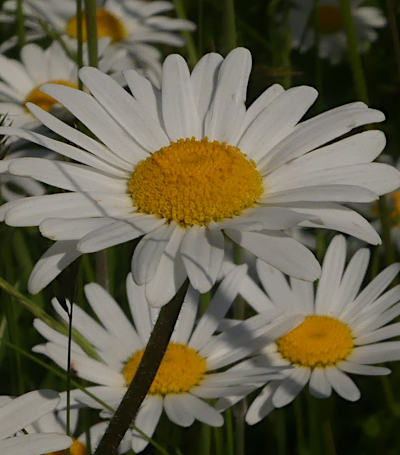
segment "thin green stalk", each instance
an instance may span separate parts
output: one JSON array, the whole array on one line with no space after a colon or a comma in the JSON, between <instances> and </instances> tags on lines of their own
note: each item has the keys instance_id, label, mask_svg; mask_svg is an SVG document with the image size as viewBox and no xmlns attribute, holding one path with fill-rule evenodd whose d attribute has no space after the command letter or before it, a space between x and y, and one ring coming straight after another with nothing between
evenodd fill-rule
<instances>
[{"instance_id":1,"label":"thin green stalk","mask_svg":"<svg viewBox=\"0 0 400 455\"><path fill-rule=\"evenodd\" d=\"M320 399L318 403L321 409L322 425L322 430L324 442L324 454L329 455L337 455L335 445L334 439L331 422L333 422L333 397L327 399L321 400Z\"/></svg>"},{"instance_id":2,"label":"thin green stalk","mask_svg":"<svg viewBox=\"0 0 400 455\"><path fill-rule=\"evenodd\" d=\"M198 0L198 18L197 22L198 28L198 38L197 40L198 44L197 48L198 52L198 55L203 55L204 51L204 23L205 25L204 16L204 0Z\"/></svg>"},{"instance_id":3,"label":"thin green stalk","mask_svg":"<svg viewBox=\"0 0 400 455\"><path fill-rule=\"evenodd\" d=\"M234 0L224 0L224 12L223 16L224 20L224 31L223 50L225 54L229 52L236 47L237 43L236 32L235 9L234 4Z\"/></svg>"},{"instance_id":4,"label":"thin green stalk","mask_svg":"<svg viewBox=\"0 0 400 455\"><path fill-rule=\"evenodd\" d=\"M65 42L60 34L49 26L45 21L38 19L39 24L48 37L55 41L57 41L61 46L64 51L70 59L76 61L76 57L74 53L69 48Z\"/></svg>"},{"instance_id":5,"label":"thin green stalk","mask_svg":"<svg viewBox=\"0 0 400 455\"><path fill-rule=\"evenodd\" d=\"M68 333L68 328L65 323L60 322L51 317L34 302L33 302L4 279L0 277L0 287L6 292L13 297L36 317L40 319L52 328L65 335ZM98 359L97 351L93 347L80 333L73 329L72 332L72 339L79 344L82 348L90 357Z\"/></svg>"},{"instance_id":6,"label":"thin green stalk","mask_svg":"<svg viewBox=\"0 0 400 455\"><path fill-rule=\"evenodd\" d=\"M225 419L226 443L226 448L227 446L226 454L229 455L235 455L235 447L234 443L233 424L232 413L231 409L228 409L225 414Z\"/></svg>"},{"instance_id":7,"label":"thin green stalk","mask_svg":"<svg viewBox=\"0 0 400 455\"><path fill-rule=\"evenodd\" d=\"M277 453L280 455L285 455L287 452L287 442L286 421L286 410L281 409L277 411L275 416L276 420L276 429L278 448Z\"/></svg>"},{"instance_id":8,"label":"thin green stalk","mask_svg":"<svg viewBox=\"0 0 400 455\"><path fill-rule=\"evenodd\" d=\"M175 297L167 304L162 307L155 325L152 332L136 374L128 388L106 431L97 448L95 455L114 455L125 433L129 427L134 421L141 405L147 394L155 377L167 348L179 314L188 285L188 280L186 280L179 290Z\"/></svg>"},{"instance_id":9,"label":"thin green stalk","mask_svg":"<svg viewBox=\"0 0 400 455\"><path fill-rule=\"evenodd\" d=\"M22 0L17 0L16 19L17 30L18 44L19 49L22 49L26 41L25 36L24 13L23 10Z\"/></svg>"},{"instance_id":10,"label":"thin green stalk","mask_svg":"<svg viewBox=\"0 0 400 455\"><path fill-rule=\"evenodd\" d=\"M386 0L386 5L388 21L392 39L393 45L396 64L397 69L398 79L400 79L400 47L399 32L397 24L396 15L396 0Z\"/></svg>"},{"instance_id":11,"label":"thin green stalk","mask_svg":"<svg viewBox=\"0 0 400 455\"><path fill-rule=\"evenodd\" d=\"M209 455L211 451L211 428L209 425L205 424L201 424L201 430L200 428L199 438L197 442L198 451L197 452L198 455Z\"/></svg>"},{"instance_id":12,"label":"thin green stalk","mask_svg":"<svg viewBox=\"0 0 400 455\"><path fill-rule=\"evenodd\" d=\"M103 287L108 290L109 288L109 280L108 265L107 250L103 250L96 253L95 257L96 271L96 281Z\"/></svg>"},{"instance_id":13,"label":"thin green stalk","mask_svg":"<svg viewBox=\"0 0 400 455\"><path fill-rule=\"evenodd\" d=\"M83 40L82 33L83 35L82 24L82 0L76 0L76 8L77 30L77 41L76 58L76 62L79 70L83 65ZM78 88L81 90L83 86L82 82L78 76Z\"/></svg>"},{"instance_id":14,"label":"thin green stalk","mask_svg":"<svg viewBox=\"0 0 400 455\"><path fill-rule=\"evenodd\" d=\"M182 35L184 36L185 40L185 46L187 51L189 64L193 69L198 60L198 56L195 43L192 34L188 31L182 31ZM172 0L175 6L177 17L180 19L186 19L186 15L184 7L182 0Z\"/></svg>"},{"instance_id":15,"label":"thin green stalk","mask_svg":"<svg viewBox=\"0 0 400 455\"><path fill-rule=\"evenodd\" d=\"M281 57L281 64L284 75L282 79L282 84L285 89L290 88L292 80L291 61L291 29L289 23L290 2L288 0L284 0L283 5L283 20L282 41L283 41Z\"/></svg>"},{"instance_id":16,"label":"thin green stalk","mask_svg":"<svg viewBox=\"0 0 400 455\"><path fill-rule=\"evenodd\" d=\"M296 425L297 447L297 453L300 455L305 455L307 452L305 444L304 433L304 413L302 403L302 395L299 395L294 402L294 409Z\"/></svg>"},{"instance_id":17,"label":"thin green stalk","mask_svg":"<svg viewBox=\"0 0 400 455\"><path fill-rule=\"evenodd\" d=\"M96 13L97 7L96 0L85 0L86 29L87 37L87 41L89 61L89 65L94 67L98 67L98 49L97 22Z\"/></svg>"},{"instance_id":18,"label":"thin green stalk","mask_svg":"<svg viewBox=\"0 0 400 455\"><path fill-rule=\"evenodd\" d=\"M317 400L308 393L307 394L307 412L308 416L309 438L309 442L308 446L311 455L319 455L324 452L322 452L320 421L320 412Z\"/></svg>"},{"instance_id":19,"label":"thin green stalk","mask_svg":"<svg viewBox=\"0 0 400 455\"><path fill-rule=\"evenodd\" d=\"M67 356L67 360L66 383L67 381L66 388L67 415L66 418L66 435L70 436L70 402L71 378L71 354L72 332L73 306L73 302L72 300L70 306L68 309L68 317L69 321L68 328L68 337Z\"/></svg>"},{"instance_id":20,"label":"thin green stalk","mask_svg":"<svg viewBox=\"0 0 400 455\"><path fill-rule=\"evenodd\" d=\"M224 451L223 436L221 429L222 428L216 427L213 428L213 429L215 445L215 454L218 455L225 455Z\"/></svg>"}]
</instances>

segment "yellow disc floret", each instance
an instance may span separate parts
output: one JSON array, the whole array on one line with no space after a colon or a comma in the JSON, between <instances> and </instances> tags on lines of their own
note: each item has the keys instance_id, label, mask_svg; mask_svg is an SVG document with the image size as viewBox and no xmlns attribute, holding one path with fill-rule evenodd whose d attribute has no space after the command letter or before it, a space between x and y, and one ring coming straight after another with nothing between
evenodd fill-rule
<instances>
[{"instance_id":1,"label":"yellow disc floret","mask_svg":"<svg viewBox=\"0 0 400 455\"><path fill-rule=\"evenodd\" d=\"M45 84L41 84L40 86L36 87L27 95L25 99L25 103L30 102L35 104L47 111L50 111L54 104L58 103L54 98L40 91L40 87ZM77 88L77 84L64 80L50 80L46 83L51 84L55 84L67 86Z\"/></svg>"},{"instance_id":2,"label":"yellow disc floret","mask_svg":"<svg viewBox=\"0 0 400 455\"><path fill-rule=\"evenodd\" d=\"M182 226L207 225L213 221L219 221L239 215L244 209L254 206L263 193L262 177L256 168L254 161L250 160L236 147L215 141L209 142L207 138L200 140L186 138L173 142L168 146L162 148L138 164L131 176L128 187L134 203L139 212L155 215L168 221L174 221Z\"/></svg>"},{"instance_id":3,"label":"yellow disc floret","mask_svg":"<svg viewBox=\"0 0 400 455\"><path fill-rule=\"evenodd\" d=\"M63 450L49 453L45 455L69 455L67 454L74 455L88 455L88 452L84 444L77 440L77 439L73 438L73 442L74 441L72 445L69 449L70 452L68 452L68 449Z\"/></svg>"},{"instance_id":4,"label":"yellow disc floret","mask_svg":"<svg viewBox=\"0 0 400 455\"><path fill-rule=\"evenodd\" d=\"M161 395L186 393L199 383L206 373L206 360L202 357L194 350L186 345L177 343L170 343L154 380L151 386L149 393L153 395ZM128 359L122 371L124 377L127 385L129 385L136 373L138 367L143 355L144 350L139 350Z\"/></svg>"},{"instance_id":5,"label":"yellow disc floret","mask_svg":"<svg viewBox=\"0 0 400 455\"><path fill-rule=\"evenodd\" d=\"M336 33L343 28L344 24L342 15L339 7L332 5L320 5L317 10L317 26L321 33L328 34Z\"/></svg>"},{"instance_id":6,"label":"yellow disc floret","mask_svg":"<svg viewBox=\"0 0 400 455\"><path fill-rule=\"evenodd\" d=\"M292 364L314 368L315 367L323 367L333 365L345 359L350 353L354 347L354 343L352 333L350 329L346 324L335 318L329 316L309 315L305 319L300 325L276 341L280 354Z\"/></svg>"},{"instance_id":7,"label":"yellow disc floret","mask_svg":"<svg viewBox=\"0 0 400 455\"><path fill-rule=\"evenodd\" d=\"M97 8L96 12L97 30L97 34L98 38L103 38L108 37L114 42L124 40L127 36L127 31L122 21L112 13L103 8ZM69 36L76 39L77 37L77 19L75 15L67 22L66 31ZM87 41L86 24L86 19L85 14L82 14L82 39L85 43Z\"/></svg>"}]
</instances>

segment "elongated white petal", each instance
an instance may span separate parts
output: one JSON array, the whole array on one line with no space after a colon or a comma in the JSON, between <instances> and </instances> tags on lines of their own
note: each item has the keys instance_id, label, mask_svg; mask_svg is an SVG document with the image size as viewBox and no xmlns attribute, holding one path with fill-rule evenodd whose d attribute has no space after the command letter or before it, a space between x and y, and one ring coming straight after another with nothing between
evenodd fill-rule
<instances>
[{"instance_id":1,"label":"elongated white petal","mask_svg":"<svg viewBox=\"0 0 400 455\"><path fill-rule=\"evenodd\" d=\"M400 342L396 341L391 342L383 342L375 344L360 346L355 348L347 359L348 361L365 364L370 364L391 361L400 360Z\"/></svg>"},{"instance_id":2,"label":"elongated white petal","mask_svg":"<svg viewBox=\"0 0 400 455\"><path fill-rule=\"evenodd\" d=\"M0 439L8 437L19 431L45 414L52 411L57 405L59 401L59 396L57 392L45 389L27 393L16 398L0 408Z\"/></svg>"},{"instance_id":3,"label":"elongated white petal","mask_svg":"<svg viewBox=\"0 0 400 455\"><path fill-rule=\"evenodd\" d=\"M247 412L246 417L246 421L249 425L253 425L257 423L265 417L271 412L275 409L275 408L272 402L272 397L279 384L272 382L265 386L259 395L255 399L251 404Z\"/></svg>"},{"instance_id":4,"label":"elongated white petal","mask_svg":"<svg viewBox=\"0 0 400 455\"><path fill-rule=\"evenodd\" d=\"M78 240L82 238L90 232L105 226L111 225L114 221L109 218L79 218L75 219L53 218L48 218L39 224L39 228L42 235L53 240Z\"/></svg>"},{"instance_id":5,"label":"elongated white petal","mask_svg":"<svg viewBox=\"0 0 400 455\"><path fill-rule=\"evenodd\" d=\"M76 259L82 254L76 249L76 241L63 241L57 242L48 249L37 262L34 267L29 278L28 285L29 293L36 294L44 288L57 276Z\"/></svg>"},{"instance_id":6,"label":"elongated white petal","mask_svg":"<svg viewBox=\"0 0 400 455\"><path fill-rule=\"evenodd\" d=\"M157 123L152 121L152 119L128 93L116 82L109 76L92 67L85 67L80 70L79 74L81 79L90 90L93 95L104 108L124 129L130 136L148 151L154 152L169 143L168 139L164 132ZM146 153L142 152L140 159L147 158Z\"/></svg>"},{"instance_id":7,"label":"elongated white petal","mask_svg":"<svg viewBox=\"0 0 400 455\"><path fill-rule=\"evenodd\" d=\"M149 437L152 437L161 415L163 407L163 399L159 396L147 396L138 413L136 420L136 426ZM148 440L141 435L134 431L132 431L132 448L135 452L139 452L147 446Z\"/></svg>"},{"instance_id":8,"label":"elongated white petal","mask_svg":"<svg viewBox=\"0 0 400 455\"><path fill-rule=\"evenodd\" d=\"M378 375L386 375L391 373L390 369L383 367L378 367L356 363L348 361L342 361L336 365L339 369L345 372L354 374L363 375L373 376Z\"/></svg>"},{"instance_id":9,"label":"elongated white petal","mask_svg":"<svg viewBox=\"0 0 400 455\"><path fill-rule=\"evenodd\" d=\"M355 345L362 345L376 342L395 337L400 336L400 323L395 323L390 325L389 325L371 332L358 336L355 340Z\"/></svg>"},{"instance_id":10,"label":"elongated white petal","mask_svg":"<svg viewBox=\"0 0 400 455\"><path fill-rule=\"evenodd\" d=\"M273 405L278 408L282 407L288 404L295 399L295 398L300 392L308 381L310 377L311 372L309 368L301 367L296 367L288 376L279 386L273 396L272 401Z\"/></svg>"},{"instance_id":11,"label":"elongated white petal","mask_svg":"<svg viewBox=\"0 0 400 455\"><path fill-rule=\"evenodd\" d=\"M311 252L297 241L283 234L270 232L266 233L240 232L229 229L225 231L232 240L251 252L259 258L272 265L279 270L291 276L310 281L313 281L319 277L320 273L320 267L317 261Z\"/></svg>"},{"instance_id":12,"label":"elongated white petal","mask_svg":"<svg viewBox=\"0 0 400 455\"><path fill-rule=\"evenodd\" d=\"M187 344L193 329L197 315L198 308L200 300L200 297L198 292L194 290L190 285L187 292L172 335L171 340L177 343Z\"/></svg>"},{"instance_id":13,"label":"elongated white petal","mask_svg":"<svg viewBox=\"0 0 400 455\"><path fill-rule=\"evenodd\" d=\"M194 417L201 422L205 423L211 426L218 427L223 425L224 420L221 414L208 404L203 401L195 396L189 393L184 395L185 401L185 405L191 412Z\"/></svg>"},{"instance_id":14,"label":"elongated white petal","mask_svg":"<svg viewBox=\"0 0 400 455\"><path fill-rule=\"evenodd\" d=\"M330 367L325 367L325 374L333 389L343 398L350 401L357 401L360 397L360 391L352 380L344 373L340 370L334 366Z\"/></svg>"},{"instance_id":15,"label":"elongated white petal","mask_svg":"<svg viewBox=\"0 0 400 455\"><path fill-rule=\"evenodd\" d=\"M189 411L185 405L186 394L168 394L164 399L163 405L167 415L170 420L174 423L183 427L189 427L194 422L194 418L193 414Z\"/></svg>"},{"instance_id":16,"label":"elongated white petal","mask_svg":"<svg viewBox=\"0 0 400 455\"><path fill-rule=\"evenodd\" d=\"M201 293L208 292L215 283L221 268L224 255L224 239L222 233L218 230L211 230L201 227L193 226L186 234L182 242L180 250L180 254L188 275L191 285Z\"/></svg>"},{"instance_id":17,"label":"elongated white petal","mask_svg":"<svg viewBox=\"0 0 400 455\"><path fill-rule=\"evenodd\" d=\"M66 449L71 446L73 442L71 438L67 436L54 433L44 433L40 434L35 434L23 435L11 438L0 441L0 449L1 453L9 455L36 455L39 453L47 453L59 451Z\"/></svg>"},{"instance_id":18,"label":"elongated white petal","mask_svg":"<svg viewBox=\"0 0 400 455\"><path fill-rule=\"evenodd\" d=\"M190 74L186 62L181 56L175 54L167 57L164 62L163 67L162 90L162 106L163 118L166 130L171 141L176 141L180 139L195 137L197 139L201 139L201 126L190 78Z\"/></svg>"},{"instance_id":19,"label":"elongated white petal","mask_svg":"<svg viewBox=\"0 0 400 455\"><path fill-rule=\"evenodd\" d=\"M314 397L319 398L325 398L330 396L332 388L326 377L324 368L315 367L311 372L309 384L309 388L310 392Z\"/></svg>"}]
</instances>

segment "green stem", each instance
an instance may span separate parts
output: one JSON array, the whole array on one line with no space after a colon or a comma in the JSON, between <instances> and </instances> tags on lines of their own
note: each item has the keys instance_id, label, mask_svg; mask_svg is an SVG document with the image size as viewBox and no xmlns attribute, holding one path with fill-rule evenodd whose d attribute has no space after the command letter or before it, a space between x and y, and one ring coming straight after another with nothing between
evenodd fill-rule
<instances>
[{"instance_id":1,"label":"green stem","mask_svg":"<svg viewBox=\"0 0 400 455\"><path fill-rule=\"evenodd\" d=\"M336 451L331 423L333 420L333 398L331 398L320 400L319 404L321 408L322 422L322 431L325 445L324 450L325 455L336 455Z\"/></svg>"},{"instance_id":2,"label":"green stem","mask_svg":"<svg viewBox=\"0 0 400 455\"><path fill-rule=\"evenodd\" d=\"M83 65L83 53L82 20L82 0L76 0L76 8L77 30L77 37L76 62L79 70ZM84 87L78 75L78 87L80 90Z\"/></svg>"},{"instance_id":3,"label":"green stem","mask_svg":"<svg viewBox=\"0 0 400 455\"><path fill-rule=\"evenodd\" d=\"M89 65L94 67L98 67L98 46L97 24L96 11L97 9L96 0L85 0L86 29L87 35L87 41L89 60Z\"/></svg>"},{"instance_id":4,"label":"green stem","mask_svg":"<svg viewBox=\"0 0 400 455\"><path fill-rule=\"evenodd\" d=\"M75 61L76 59L75 53L71 51L59 33L50 27L45 21L38 19L39 24L48 37L55 41L57 41L61 46L64 51L70 59Z\"/></svg>"},{"instance_id":5,"label":"green stem","mask_svg":"<svg viewBox=\"0 0 400 455\"><path fill-rule=\"evenodd\" d=\"M192 34L188 31L182 31L182 35L184 36L185 40L185 44L188 55L189 64L193 69L198 60L198 56L196 48ZM186 15L182 0L173 0L178 18L181 19L186 19Z\"/></svg>"},{"instance_id":6,"label":"green stem","mask_svg":"<svg viewBox=\"0 0 400 455\"><path fill-rule=\"evenodd\" d=\"M234 0L224 0L224 40L223 49L226 54L236 47L237 43L236 34L236 28L235 13Z\"/></svg>"},{"instance_id":7,"label":"green stem","mask_svg":"<svg viewBox=\"0 0 400 455\"><path fill-rule=\"evenodd\" d=\"M109 280L108 265L107 250L103 250L96 253L95 257L96 271L96 281L103 287L108 290L109 288Z\"/></svg>"},{"instance_id":8,"label":"green stem","mask_svg":"<svg viewBox=\"0 0 400 455\"><path fill-rule=\"evenodd\" d=\"M232 412L231 409L228 409L225 414L225 423L227 446L227 455L235 455L234 435L233 432Z\"/></svg>"},{"instance_id":9,"label":"green stem","mask_svg":"<svg viewBox=\"0 0 400 455\"><path fill-rule=\"evenodd\" d=\"M135 376L129 386L105 433L98 446L95 455L114 455L124 435L129 427L134 421L141 405L147 394L155 377L167 348L179 314L188 285L187 279L174 298L166 305L162 307L139 366Z\"/></svg>"},{"instance_id":10,"label":"green stem","mask_svg":"<svg viewBox=\"0 0 400 455\"><path fill-rule=\"evenodd\" d=\"M398 79L400 79L400 46L399 33L397 25L396 16L396 0L386 0L386 5L388 21L391 32L392 39L395 57L398 76Z\"/></svg>"},{"instance_id":11,"label":"green stem","mask_svg":"<svg viewBox=\"0 0 400 455\"><path fill-rule=\"evenodd\" d=\"M71 301L70 309L69 307L68 312L69 323L68 328L68 337L67 356L67 360L66 383L67 381L66 388L67 413L66 422L66 434L70 437L70 401L71 379L71 354L72 332L73 306L73 302Z\"/></svg>"},{"instance_id":12,"label":"green stem","mask_svg":"<svg viewBox=\"0 0 400 455\"><path fill-rule=\"evenodd\" d=\"M24 15L22 3L22 0L17 0L16 18L17 26L18 45L19 49L22 49L26 41L25 36Z\"/></svg>"}]
</instances>

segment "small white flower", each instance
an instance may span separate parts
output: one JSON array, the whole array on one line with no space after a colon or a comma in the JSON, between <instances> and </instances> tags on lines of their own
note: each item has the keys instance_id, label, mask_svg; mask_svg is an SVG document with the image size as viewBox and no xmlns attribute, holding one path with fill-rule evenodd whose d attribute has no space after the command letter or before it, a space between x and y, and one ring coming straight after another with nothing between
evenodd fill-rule
<instances>
[{"instance_id":1,"label":"small white flower","mask_svg":"<svg viewBox=\"0 0 400 455\"><path fill-rule=\"evenodd\" d=\"M373 376L390 374L390 370L385 367L372 366L371 364L400 360L400 341L385 341L400 335L400 323L387 324L400 315L400 285L396 286L388 291L384 292L400 270L400 264L393 264L385 269L360 292L369 261L369 249L357 250L345 269L346 243L343 236L336 236L331 242L324 258L321 275L315 297L311 283L291 278L289 282L282 273L261 261L257 263L259 279L268 295L264 294L249 277L243 282L239 291L257 311L264 312L279 308L288 316L301 315L305 318L301 324L272 343L266 345L255 359L245 362L241 367L291 366L295 369L281 371L287 377L282 381L274 381L267 384L250 406L246 418L249 424L255 424L275 408L279 408L291 402L308 383L310 393L317 398L327 398L333 390L346 400L354 401L360 399L360 391L347 373ZM239 398L221 400L216 407L222 409Z\"/></svg>"},{"instance_id":2,"label":"small white flower","mask_svg":"<svg viewBox=\"0 0 400 455\"><path fill-rule=\"evenodd\" d=\"M318 7L315 13L313 9L315 4L314 0L293 0L289 18L292 36L292 46L299 49L301 53L309 50L315 43L316 28L318 27L320 43L319 44L319 57L329 59L332 64L338 64L342 59L347 47L347 43L343 19L338 0L322 0L318 2ZM381 11L377 8L368 6L364 7L358 6L363 2L359 0L352 0L352 14L356 31L360 51L364 51L368 49L368 44L376 40L378 35L375 29L381 28L386 25L386 20Z\"/></svg>"},{"instance_id":3,"label":"small white flower","mask_svg":"<svg viewBox=\"0 0 400 455\"><path fill-rule=\"evenodd\" d=\"M68 437L57 432L47 433L42 432L35 434L20 434L19 432L29 425L50 412L56 407L60 399L58 393L51 390L39 390L30 392L13 399L6 397L0 397L0 453L6 455L37 455L62 450L71 446L72 440Z\"/></svg>"},{"instance_id":4,"label":"small white flower","mask_svg":"<svg viewBox=\"0 0 400 455\"><path fill-rule=\"evenodd\" d=\"M251 66L251 55L246 49L237 48L225 58L213 53L205 55L190 74L183 57L172 55L165 59L161 92L133 69L124 72L132 96L111 78L94 68L87 67L80 70L80 77L93 95L62 85L45 85L41 90L62 104L92 132L91 136L72 128L33 104L28 104L29 109L47 127L64 138L63 142L17 128L0 127L0 133L27 139L53 150L77 163L31 158L14 159L9 162L8 172L14 175L28 176L70 192L66 192L9 202L0 207L0 219L13 226L39 226L43 235L57 241L36 264L28 284L30 292L39 292L67 266L83 253L95 252L142 236L133 254L132 270L135 281L146 288L146 296L153 305L162 305L171 299L188 276L195 289L205 293L214 285L223 261L226 236L261 259L288 274L305 280L315 280L320 275L320 267L314 256L306 247L286 234L284 230L297 226L336 229L376 245L381 240L367 221L354 211L343 206L340 202L369 202L400 186L400 174L393 166L372 162L385 147L385 137L381 131L366 131L326 145L356 127L385 119L383 114L358 101L336 108L305 121L298 122L316 99L317 91L307 85L285 90L279 85L270 86L247 110L245 104L247 84Z\"/></svg>"},{"instance_id":5,"label":"small white flower","mask_svg":"<svg viewBox=\"0 0 400 455\"><path fill-rule=\"evenodd\" d=\"M246 266L240 266L227 275L216 291L207 310L196 323L200 295L190 287L186 296L167 351L148 394L139 411L135 425L151 438L163 409L172 422L185 427L190 426L196 419L213 426L223 425L223 416L203 400L239 393L245 395L254 389L253 383L282 377L278 368L250 368L234 373L218 371L254 353L267 340L272 340L299 324L299 318L276 318L272 324L262 314L227 331L217 328L236 297L238 287L246 273ZM76 305L73 311L73 325L96 349L99 360L88 357L76 343L72 343L71 364L76 376L99 385L86 389L115 409L135 374L159 311L149 305L144 296L144 288L136 286L130 274L127 279L128 299L134 325L127 318L120 307L104 289L95 283L85 286L86 296L100 323L96 321ZM60 366L66 369L66 356L67 338L55 331L39 320L34 321L35 328L47 339L47 343L35 347L33 351L45 354ZM99 403L76 389L72 393L73 403L103 409ZM149 441L132 429L130 433L132 448L137 452L142 451ZM52 304L59 315L66 321L66 313L55 299Z\"/></svg>"}]
</instances>

